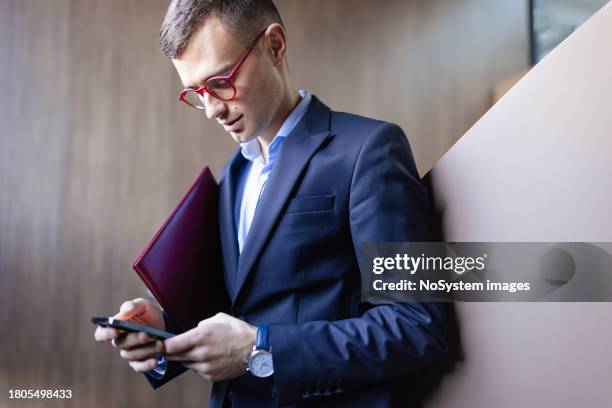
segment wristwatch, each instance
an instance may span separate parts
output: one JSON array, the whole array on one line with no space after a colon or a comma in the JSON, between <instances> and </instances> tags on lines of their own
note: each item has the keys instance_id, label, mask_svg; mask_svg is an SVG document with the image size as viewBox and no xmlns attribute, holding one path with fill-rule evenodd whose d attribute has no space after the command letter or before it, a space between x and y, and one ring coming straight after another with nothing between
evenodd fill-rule
<instances>
[{"instance_id":1,"label":"wristwatch","mask_svg":"<svg viewBox=\"0 0 612 408\"><path fill-rule=\"evenodd\" d=\"M256 343L253 348L253 350L246 359L247 369L252 375L263 378L271 376L274 372L273 367L273 363L271 349L269 339L269 327L266 325L260 325L257 332Z\"/></svg>"}]
</instances>

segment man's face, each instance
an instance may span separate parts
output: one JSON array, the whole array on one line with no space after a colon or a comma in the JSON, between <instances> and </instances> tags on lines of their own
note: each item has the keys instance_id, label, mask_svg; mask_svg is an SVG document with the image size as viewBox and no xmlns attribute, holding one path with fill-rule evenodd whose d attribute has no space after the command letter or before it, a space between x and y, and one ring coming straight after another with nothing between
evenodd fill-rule
<instances>
[{"instance_id":1,"label":"man's face","mask_svg":"<svg viewBox=\"0 0 612 408\"><path fill-rule=\"evenodd\" d=\"M228 101L223 101L204 93L205 112L208 118L217 120L238 144L251 140L266 131L281 101L281 85L278 74L271 60L265 35L257 43L255 48L241 66L234 80L236 91L235 99ZM215 16L206 18L201 28L194 33L188 45L178 58L172 60L184 86L196 88L202 86L207 79L213 76L228 74L246 50L245 46L238 41Z\"/></svg>"}]
</instances>

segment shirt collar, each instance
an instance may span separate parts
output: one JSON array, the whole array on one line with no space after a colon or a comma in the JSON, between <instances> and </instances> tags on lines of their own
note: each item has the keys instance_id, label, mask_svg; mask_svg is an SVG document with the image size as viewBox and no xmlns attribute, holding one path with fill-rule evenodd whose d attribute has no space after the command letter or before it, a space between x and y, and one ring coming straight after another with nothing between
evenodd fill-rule
<instances>
[{"instance_id":1,"label":"shirt collar","mask_svg":"<svg viewBox=\"0 0 612 408\"><path fill-rule=\"evenodd\" d=\"M299 90L301 100L287 117L278 131L269 147L269 160L270 162L274 160L281 142L295 127L304 115L311 100L311 96L307 90ZM260 144L257 137L249 141L241 144L241 153L246 159L254 162L256 161L264 163Z\"/></svg>"}]
</instances>

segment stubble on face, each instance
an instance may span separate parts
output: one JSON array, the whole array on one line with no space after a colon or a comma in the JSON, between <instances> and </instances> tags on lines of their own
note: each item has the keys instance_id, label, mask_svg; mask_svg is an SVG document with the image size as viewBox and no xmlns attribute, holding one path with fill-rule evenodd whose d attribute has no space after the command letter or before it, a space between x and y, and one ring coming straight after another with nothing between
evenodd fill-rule
<instances>
[{"instance_id":1,"label":"stubble on face","mask_svg":"<svg viewBox=\"0 0 612 408\"><path fill-rule=\"evenodd\" d=\"M244 92L244 98L237 99L238 105L238 109L243 111L245 127L240 132L230 133L237 143L244 143L261 136L271 136L265 134L271 129L275 114L278 110L282 100L282 95L281 86L273 74L265 66L260 68L259 72L251 77L251 85Z\"/></svg>"}]
</instances>

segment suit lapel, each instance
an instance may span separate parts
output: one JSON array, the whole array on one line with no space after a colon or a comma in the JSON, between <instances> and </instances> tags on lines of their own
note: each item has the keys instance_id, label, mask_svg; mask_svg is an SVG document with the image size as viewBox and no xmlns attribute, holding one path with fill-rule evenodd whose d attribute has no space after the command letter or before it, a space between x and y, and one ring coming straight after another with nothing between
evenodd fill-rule
<instances>
[{"instance_id":1,"label":"suit lapel","mask_svg":"<svg viewBox=\"0 0 612 408\"><path fill-rule=\"evenodd\" d=\"M241 289L266 243L281 212L304 168L314 154L321 145L330 135L329 126L330 110L313 96L307 111L302 119L284 140L280 148L278 157L258 204L248 235L238 261L237 279L234 293L233 302L237 299Z\"/></svg>"},{"instance_id":2,"label":"suit lapel","mask_svg":"<svg viewBox=\"0 0 612 408\"><path fill-rule=\"evenodd\" d=\"M239 149L232 158L225 174L221 179L220 184L220 195L219 212L220 234L226 284L232 298L235 292L235 285L237 273L239 252L236 231L236 226L234 214L234 207L239 173L245 161Z\"/></svg>"}]
</instances>

